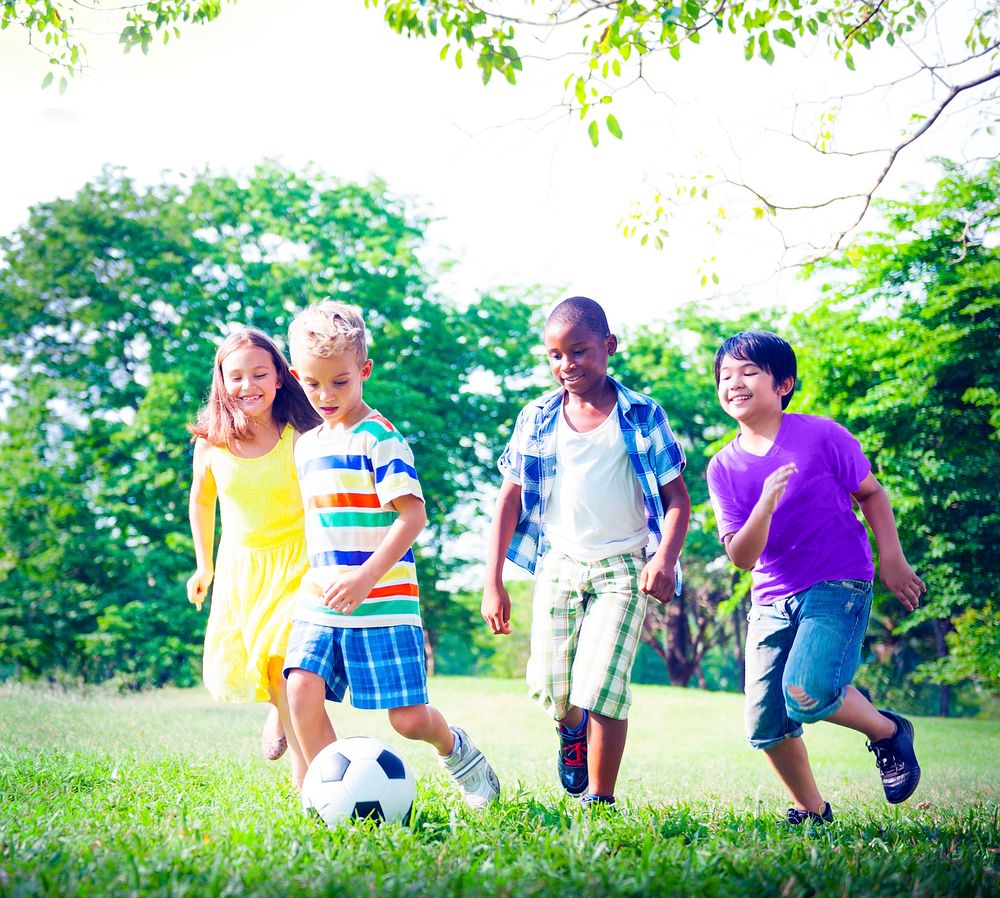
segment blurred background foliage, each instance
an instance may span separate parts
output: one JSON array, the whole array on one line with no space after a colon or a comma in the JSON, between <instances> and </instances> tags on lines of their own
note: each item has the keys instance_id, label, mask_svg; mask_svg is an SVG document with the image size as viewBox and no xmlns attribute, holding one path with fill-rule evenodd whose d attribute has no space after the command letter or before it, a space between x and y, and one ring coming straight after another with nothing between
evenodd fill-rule
<instances>
[{"instance_id":1,"label":"blurred background foliage","mask_svg":"<svg viewBox=\"0 0 1000 898\"><path fill-rule=\"evenodd\" d=\"M290 319L303 306L330 295L361 306L369 326L375 370L365 397L399 426L412 445L428 502L429 525L417 551L430 664L437 673L521 677L527 653L531 583L513 582L515 635L501 641L489 635L478 614L483 532L498 482L495 463L522 403L550 387L539 345L545 308L562 297L543 287L485 290L472 305L461 306L439 293L440 271L425 261L427 220L378 183L344 184L317 170L294 171L267 162L243 178L203 171L140 187L121 170L109 169L73 196L34 206L26 223L0 243L0 677L114 685L126 689L198 683L205 618L186 602L183 585L194 563L186 515L192 451L185 428L207 394L215 346L228 330L249 324L283 340ZM707 461L735 432L717 401L711 361L723 337L746 327L777 329L798 349L801 379L791 410L833 416L857 435L893 501L904 550L929 587L921 611L905 618L893 597L878 589L859 682L879 700L916 713L964 714L991 706L1000 688L1000 603L996 603L1000 411L995 373L1000 369L998 211L1000 207L1000 162L976 180L944 160L936 188L881 205L882 231L861 235L845 253L811 263L805 272L819 299L803 312L688 306L624 330L611 373L660 401L686 451L694 515L684 553L685 591L668 606L649 609L636 680L739 691L748 582L721 554L704 478ZM614 327L627 297L594 297L605 304Z\"/></svg>"}]
</instances>

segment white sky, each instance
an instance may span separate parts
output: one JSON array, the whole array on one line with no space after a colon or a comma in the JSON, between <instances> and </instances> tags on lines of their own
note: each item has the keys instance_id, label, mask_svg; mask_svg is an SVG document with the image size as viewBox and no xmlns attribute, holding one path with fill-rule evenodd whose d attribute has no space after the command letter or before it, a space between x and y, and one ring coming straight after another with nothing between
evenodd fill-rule
<instances>
[{"instance_id":1,"label":"white sky","mask_svg":"<svg viewBox=\"0 0 1000 898\"><path fill-rule=\"evenodd\" d=\"M724 198L730 223L721 239L704 222L720 201L681 209L662 253L622 237L618 224L634 200L644 201L673 175L724 165L796 202L825 198L852 170L865 172L856 184L868 184L885 159L871 156L841 166L817 168L809 153L769 136L767 128L787 129L794 100L860 90L914 64L905 53L855 54L859 72L853 75L818 46L808 55L778 46L775 66L743 62L741 40L711 39L689 51L680 65L667 60L648 71L662 96L639 85L611 104L626 134L622 143L605 134L595 151L577 120L553 114L567 69L558 63L527 73L517 88L497 79L485 90L468 52L464 70L438 59L439 44L399 38L382 23L380 10L366 10L359 0L240 0L210 26L186 30L166 47L155 42L148 54L121 55L114 35L87 37L91 69L62 95L39 87L47 66L16 28L0 32L0 116L6 132L0 178L0 232L8 233L25 220L29 205L73 193L106 163L119 164L142 182L155 181L163 170L186 171L207 166L239 173L268 156L294 167L311 161L336 178L365 180L373 174L441 219L431 230L429 255L459 263L441 284L441 292L465 301L496 285L541 285L563 295L585 293L606 304L614 327L658 316L687 299L714 297L725 308L741 300L756 307L808 301L811 291L788 275L771 276L781 259L780 240L768 223L753 222L747 203ZM901 134L916 94L902 88L853 105L844 115L845 149L889 145ZM937 171L924 160L937 152L959 157L983 150L969 145L970 116L944 120L902 156L882 195L899 194L901 180L933 182ZM823 239L852 220L845 210L805 221L785 215L791 239ZM721 283L713 292L699 286L703 260L713 255Z\"/></svg>"}]
</instances>

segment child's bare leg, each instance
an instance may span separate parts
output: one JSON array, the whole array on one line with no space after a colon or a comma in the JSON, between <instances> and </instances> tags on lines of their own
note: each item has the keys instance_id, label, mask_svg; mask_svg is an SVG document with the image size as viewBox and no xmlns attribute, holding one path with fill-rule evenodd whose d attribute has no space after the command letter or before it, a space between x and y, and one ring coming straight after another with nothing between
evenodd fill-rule
<instances>
[{"instance_id":1,"label":"child's bare leg","mask_svg":"<svg viewBox=\"0 0 1000 898\"><path fill-rule=\"evenodd\" d=\"M583 710L576 706L571 706L566 715L556 721L572 731L578 728L583 719Z\"/></svg>"},{"instance_id":2,"label":"child's bare leg","mask_svg":"<svg viewBox=\"0 0 1000 898\"><path fill-rule=\"evenodd\" d=\"M304 760L307 766L325 746L336 740L336 734L325 708L326 684L320 676L311 672L296 668L289 671L286 688L292 728Z\"/></svg>"},{"instance_id":3,"label":"child's bare leg","mask_svg":"<svg viewBox=\"0 0 1000 898\"><path fill-rule=\"evenodd\" d=\"M801 737L791 737L770 748L764 750L776 772L794 801L797 808L822 814L825 808L825 802L818 790L809 762L807 750Z\"/></svg>"},{"instance_id":4,"label":"child's bare leg","mask_svg":"<svg viewBox=\"0 0 1000 898\"><path fill-rule=\"evenodd\" d=\"M388 709L389 722L398 733L406 738L426 742L434 746L439 755L449 755L455 747L455 738L444 717L437 709L427 704Z\"/></svg>"},{"instance_id":5,"label":"child's bare leg","mask_svg":"<svg viewBox=\"0 0 1000 898\"><path fill-rule=\"evenodd\" d=\"M287 741L292 771L292 781L296 788L300 788L308 767L298 741L295 736L291 720L287 697L286 682L282 673L283 663L284 658L271 658L268 669L271 700L276 710Z\"/></svg>"},{"instance_id":6,"label":"child's bare leg","mask_svg":"<svg viewBox=\"0 0 1000 898\"><path fill-rule=\"evenodd\" d=\"M591 711L589 715L588 732L588 764L589 784L588 791L592 794L604 796L614 796L616 783L625 747L628 724L627 719L614 719Z\"/></svg>"},{"instance_id":7,"label":"child's bare leg","mask_svg":"<svg viewBox=\"0 0 1000 898\"><path fill-rule=\"evenodd\" d=\"M884 716L853 686L847 686L845 700L837 711L825 719L830 722L862 732L873 742L892 737L896 730L896 725L892 720Z\"/></svg>"}]
</instances>

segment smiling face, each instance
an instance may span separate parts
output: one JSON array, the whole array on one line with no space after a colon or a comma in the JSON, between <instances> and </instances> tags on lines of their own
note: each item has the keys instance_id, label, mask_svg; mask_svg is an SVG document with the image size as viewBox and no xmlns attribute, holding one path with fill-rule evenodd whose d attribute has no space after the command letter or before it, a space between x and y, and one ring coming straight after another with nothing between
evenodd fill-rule
<instances>
[{"instance_id":1,"label":"smiling face","mask_svg":"<svg viewBox=\"0 0 1000 898\"><path fill-rule=\"evenodd\" d=\"M364 419L371 410L363 400L363 383L369 378L373 362L369 359L359 364L356 354L351 351L323 358L314 356L292 344L292 372L302 386L311 403L323 419L325 428L349 428Z\"/></svg>"},{"instance_id":2,"label":"smiling face","mask_svg":"<svg viewBox=\"0 0 1000 898\"><path fill-rule=\"evenodd\" d=\"M741 424L758 428L781 418L783 411L782 398L789 393L794 385L794 378L789 378L776 385L773 375L754 362L746 359L738 359L726 353L719 366L718 396L723 409Z\"/></svg>"},{"instance_id":3,"label":"smiling face","mask_svg":"<svg viewBox=\"0 0 1000 898\"><path fill-rule=\"evenodd\" d=\"M617 338L613 335L601 336L582 323L566 323L552 322L545 328L544 343L550 368L557 382L576 398L588 401L601 396L605 392L608 361L617 349Z\"/></svg>"},{"instance_id":4,"label":"smiling face","mask_svg":"<svg viewBox=\"0 0 1000 898\"><path fill-rule=\"evenodd\" d=\"M281 383L280 378L271 355L267 350L251 344L239 347L224 357L221 363L223 387L236 405L249 417L258 421L265 421L270 418L272 406Z\"/></svg>"}]
</instances>

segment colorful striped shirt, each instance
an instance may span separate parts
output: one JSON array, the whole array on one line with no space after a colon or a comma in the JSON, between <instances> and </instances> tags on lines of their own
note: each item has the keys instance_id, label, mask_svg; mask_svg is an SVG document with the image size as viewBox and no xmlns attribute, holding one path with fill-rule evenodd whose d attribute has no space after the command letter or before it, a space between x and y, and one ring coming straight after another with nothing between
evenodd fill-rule
<instances>
[{"instance_id":1,"label":"colorful striped shirt","mask_svg":"<svg viewBox=\"0 0 1000 898\"><path fill-rule=\"evenodd\" d=\"M553 485L556 466L556 446L557 426L563 399L563 390L559 389L529 403L518 416L513 434L497 464L503 476L521 486L522 510L506 557L533 574L539 558L548 548L543 526L545 508ZM673 435L663 410L652 398L628 389L609 376L617 392L617 414L627 453L643 493L643 502L654 550L661 537L661 522L664 512L658 488L680 476L686 464L684 451ZM680 589L680 563L674 570L679 593Z\"/></svg>"},{"instance_id":2,"label":"colorful striped shirt","mask_svg":"<svg viewBox=\"0 0 1000 898\"><path fill-rule=\"evenodd\" d=\"M419 594L412 548L387 572L358 607L348 615L334 611L322 604L319 598L341 572L362 565L380 545L398 515L389 503L405 494L424 499L409 446L392 424L374 410L353 428L331 436L321 426L300 436L295 448L295 460L305 508L306 538L310 569L304 580L293 618L326 626L363 628L402 625L420 626Z\"/></svg>"}]
</instances>

